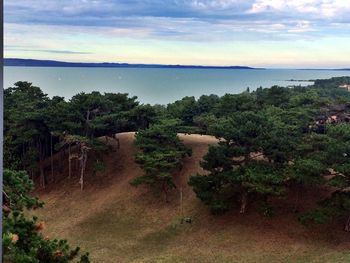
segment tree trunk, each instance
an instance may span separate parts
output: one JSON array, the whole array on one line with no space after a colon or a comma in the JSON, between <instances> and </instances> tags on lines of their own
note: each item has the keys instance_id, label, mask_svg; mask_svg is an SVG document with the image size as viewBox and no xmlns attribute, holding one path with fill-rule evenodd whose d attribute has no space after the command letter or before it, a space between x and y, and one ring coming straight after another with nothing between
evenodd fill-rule
<instances>
[{"instance_id":1,"label":"tree trunk","mask_svg":"<svg viewBox=\"0 0 350 263\"><path fill-rule=\"evenodd\" d=\"M53 146L52 133L51 136L51 153L50 151L51 157L51 172L52 182L54 182L54 178L53 163Z\"/></svg>"},{"instance_id":2,"label":"tree trunk","mask_svg":"<svg viewBox=\"0 0 350 263\"><path fill-rule=\"evenodd\" d=\"M68 166L69 170L69 180L71 177L71 147L70 143L68 147L68 151L69 155L68 153L68 158L69 168Z\"/></svg>"},{"instance_id":3,"label":"tree trunk","mask_svg":"<svg viewBox=\"0 0 350 263\"><path fill-rule=\"evenodd\" d=\"M79 180L81 191L83 190L84 186L84 165L82 160L81 171L80 180Z\"/></svg>"},{"instance_id":4,"label":"tree trunk","mask_svg":"<svg viewBox=\"0 0 350 263\"><path fill-rule=\"evenodd\" d=\"M44 169L43 160L41 160L39 161L40 177L40 183L41 187L45 188L46 187L45 182L45 178Z\"/></svg>"},{"instance_id":5,"label":"tree trunk","mask_svg":"<svg viewBox=\"0 0 350 263\"><path fill-rule=\"evenodd\" d=\"M350 215L347 220L347 222L344 229L345 231L350 232Z\"/></svg>"},{"instance_id":6,"label":"tree trunk","mask_svg":"<svg viewBox=\"0 0 350 263\"><path fill-rule=\"evenodd\" d=\"M166 185L165 181L162 186L163 191L166 204L167 203L169 203L168 196L168 190L166 186Z\"/></svg>"},{"instance_id":7,"label":"tree trunk","mask_svg":"<svg viewBox=\"0 0 350 263\"><path fill-rule=\"evenodd\" d=\"M296 198L293 210L294 213L297 213L298 212L299 200L301 199L302 189L303 186L300 184L298 184L297 187L296 194Z\"/></svg>"},{"instance_id":8,"label":"tree trunk","mask_svg":"<svg viewBox=\"0 0 350 263\"><path fill-rule=\"evenodd\" d=\"M63 173L63 169L64 155L62 150L61 150L58 155L59 157L58 167L58 171L61 175Z\"/></svg>"},{"instance_id":9,"label":"tree trunk","mask_svg":"<svg viewBox=\"0 0 350 263\"><path fill-rule=\"evenodd\" d=\"M181 219L182 221L184 217L183 208L183 191L181 186L180 189L180 209L181 215Z\"/></svg>"},{"instance_id":10,"label":"tree trunk","mask_svg":"<svg viewBox=\"0 0 350 263\"><path fill-rule=\"evenodd\" d=\"M87 158L87 148L84 146L82 146L81 151L81 173L79 182L81 186L81 190L85 189L84 188L84 174L86 166Z\"/></svg>"},{"instance_id":11,"label":"tree trunk","mask_svg":"<svg viewBox=\"0 0 350 263\"><path fill-rule=\"evenodd\" d=\"M115 137L115 139L117 143L117 149L120 149L120 142L119 138Z\"/></svg>"},{"instance_id":12,"label":"tree trunk","mask_svg":"<svg viewBox=\"0 0 350 263\"><path fill-rule=\"evenodd\" d=\"M78 172L79 170L79 161L80 160L76 159L75 164L75 171Z\"/></svg>"},{"instance_id":13,"label":"tree trunk","mask_svg":"<svg viewBox=\"0 0 350 263\"><path fill-rule=\"evenodd\" d=\"M247 192L244 191L241 195L241 200L240 213L243 214L247 211L246 210L248 195Z\"/></svg>"},{"instance_id":14,"label":"tree trunk","mask_svg":"<svg viewBox=\"0 0 350 263\"><path fill-rule=\"evenodd\" d=\"M89 129L90 115L90 111L88 108L86 115L86 129L85 134L87 138L89 134Z\"/></svg>"},{"instance_id":15,"label":"tree trunk","mask_svg":"<svg viewBox=\"0 0 350 263\"><path fill-rule=\"evenodd\" d=\"M39 163L40 177L40 181L41 187L45 188L46 187L45 182L44 166L43 149L42 144L40 139L38 140L39 156Z\"/></svg>"}]
</instances>

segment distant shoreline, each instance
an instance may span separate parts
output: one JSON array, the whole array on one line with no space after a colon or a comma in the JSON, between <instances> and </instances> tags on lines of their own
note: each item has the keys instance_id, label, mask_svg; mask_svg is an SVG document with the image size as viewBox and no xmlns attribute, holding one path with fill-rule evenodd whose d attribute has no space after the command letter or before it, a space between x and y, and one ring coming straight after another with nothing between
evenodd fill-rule
<instances>
[{"instance_id":1,"label":"distant shoreline","mask_svg":"<svg viewBox=\"0 0 350 263\"><path fill-rule=\"evenodd\" d=\"M350 68L324 68L314 69L310 68L310 69L308 68L304 68L306 69L295 69L298 70L317 70L332 71L350 71Z\"/></svg>"},{"instance_id":2,"label":"distant shoreline","mask_svg":"<svg viewBox=\"0 0 350 263\"><path fill-rule=\"evenodd\" d=\"M303 79L305 80L301 79L288 79L284 81L297 82L315 82L315 80L307 80Z\"/></svg>"},{"instance_id":3,"label":"distant shoreline","mask_svg":"<svg viewBox=\"0 0 350 263\"><path fill-rule=\"evenodd\" d=\"M265 68L256 68L245 66L213 66L191 65L174 65L152 64L140 64L118 63L91 63L71 62L67 62L51 60L42 60L28 59L8 58L4 58L4 66L32 67L80 67L103 68L178 68L201 69L234 69L257 70L265 70Z\"/></svg>"},{"instance_id":4,"label":"distant shoreline","mask_svg":"<svg viewBox=\"0 0 350 263\"><path fill-rule=\"evenodd\" d=\"M350 68L263 68L244 66L224 66L190 65L182 65L150 64L146 64L138 63L140 64L122 63L112 63L106 62L100 63L78 62L70 62L51 60L24 59L18 58L4 58L4 66L11 67L11 66L18 67L69 67L76 68L80 67L91 68L139 68L178 69L221 69L244 70L258 70L275 69L298 70L316 70L323 71L321 70L340 71L350 71ZM300 81L298 80L290 80L293 81Z\"/></svg>"}]
</instances>

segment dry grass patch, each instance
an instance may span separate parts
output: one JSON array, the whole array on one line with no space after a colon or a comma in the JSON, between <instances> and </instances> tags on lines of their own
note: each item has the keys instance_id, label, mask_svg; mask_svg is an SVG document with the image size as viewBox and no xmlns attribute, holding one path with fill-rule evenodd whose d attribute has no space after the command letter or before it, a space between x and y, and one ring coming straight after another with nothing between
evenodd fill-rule
<instances>
[{"instance_id":1,"label":"dry grass patch","mask_svg":"<svg viewBox=\"0 0 350 263\"><path fill-rule=\"evenodd\" d=\"M287 210L282 210L273 218L264 218L250 211L247 215L242 216L234 212L218 217L210 215L208 209L198 200L187 182L189 176L202 171L199 166L199 162L210 144L216 143L216 139L210 136L190 135L179 135L184 142L193 149L193 155L185 160L184 166L176 178L176 184L183 187L185 216L192 216L193 224L180 224L179 191L173 191L170 204L165 204L162 199L153 194L145 187L135 188L129 184L130 180L143 173L133 161L134 148L133 143L134 133L124 133L118 135L121 145L120 149L105 156L106 172L96 177L87 177L86 191L80 192L76 177L72 181L62 180L56 188L39 193L47 206L37 213L47 224L46 235L67 238L74 245L78 245L91 253L92 262L114 263L119 262L183 262L194 263L257 262L261 263L286 262L298 262L302 263L317 262L350 262L350 235L339 229L339 225L307 228L297 223L296 215ZM289 201L283 200L276 203L282 207Z\"/></svg>"}]
</instances>

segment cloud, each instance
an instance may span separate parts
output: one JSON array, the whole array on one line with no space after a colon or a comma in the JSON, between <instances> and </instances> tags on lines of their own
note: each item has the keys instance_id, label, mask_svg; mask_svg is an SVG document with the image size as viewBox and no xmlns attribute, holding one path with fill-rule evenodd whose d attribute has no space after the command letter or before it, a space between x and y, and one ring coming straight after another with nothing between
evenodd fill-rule
<instances>
[{"instance_id":1,"label":"cloud","mask_svg":"<svg viewBox=\"0 0 350 263\"><path fill-rule=\"evenodd\" d=\"M323 30L322 20L326 19L329 24L336 23L350 23L349 11L350 13L350 1L346 0L223 0L212 1L206 0L115 0L62 0L58 1L20 0L5 0L4 7L5 23L22 24L64 26L99 27L110 27L116 31L133 33L130 31L147 32L154 35L182 36L184 31L190 31L195 39L204 33L195 30L202 29L198 25L205 25L208 31L215 32L230 23L232 29L243 25L242 30L254 31L255 26L258 32L262 32L261 27L267 27L265 31L269 31L268 26L273 30L270 31L276 32L276 25L283 25L278 29L282 34L295 33L303 33L312 31L311 27L315 30ZM302 21L309 20L307 27L305 23L301 26ZM226 32L231 35L232 30Z\"/></svg>"},{"instance_id":2,"label":"cloud","mask_svg":"<svg viewBox=\"0 0 350 263\"><path fill-rule=\"evenodd\" d=\"M299 22L298 22L294 28L288 29L288 32L295 33L300 33L313 31L315 29L312 29L312 25L311 25L310 21L301 21Z\"/></svg>"},{"instance_id":3,"label":"cloud","mask_svg":"<svg viewBox=\"0 0 350 263\"><path fill-rule=\"evenodd\" d=\"M93 52L74 51L70 50L44 49L28 48L19 46L9 45L5 45L4 48L9 51L9 50L14 51L33 52L40 52L58 54L83 54L81 55L89 54L93 54Z\"/></svg>"},{"instance_id":4,"label":"cloud","mask_svg":"<svg viewBox=\"0 0 350 263\"><path fill-rule=\"evenodd\" d=\"M319 43L327 43L327 39L349 39L350 21L350 0L192 0L34 0L4 0L4 33L5 50L9 54L14 54L18 51L29 55L30 52L41 52L52 55L76 55L79 60L81 55L108 51L112 59L116 47L123 50L129 48L125 44L133 43L133 52L138 54L142 58L153 56L143 47L147 44L158 50L167 42L168 46L187 45L212 45L214 49L221 49L221 45L234 46L238 43L252 43L258 47L264 41L280 43L285 46L293 44L295 40ZM21 47L16 49L8 47L21 43ZM108 46L110 50L106 50L104 46ZM331 43L332 48L337 43Z\"/></svg>"},{"instance_id":5,"label":"cloud","mask_svg":"<svg viewBox=\"0 0 350 263\"><path fill-rule=\"evenodd\" d=\"M350 9L350 2L347 0L292 0L294 1L286 0L256 0L252 5L252 6L248 13L265 13L263 12L275 13L280 12L285 13L289 12L291 14L295 16L299 16L304 14L313 15L313 18L329 18L338 19L338 18L346 15Z\"/></svg>"}]
</instances>

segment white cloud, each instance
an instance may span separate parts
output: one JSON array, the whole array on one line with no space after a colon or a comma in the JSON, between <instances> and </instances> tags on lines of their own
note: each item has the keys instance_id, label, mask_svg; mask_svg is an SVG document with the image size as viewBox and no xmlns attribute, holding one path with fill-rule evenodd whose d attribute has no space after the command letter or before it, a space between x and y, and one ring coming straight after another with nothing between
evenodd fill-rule
<instances>
[{"instance_id":1,"label":"white cloud","mask_svg":"<svg viewBox=\"0 0 350 263\"><path fill-rule=\"evenodd\" d=\"M311 22L309 21L299 21L295 26L295 27L289 29L288 32L293 33L302 33L311 31L315 31L314 30L311 25Z\"/></svg>"},{"instance_id":2,"label":"white cloud","mask_svg":"<svg viewBox=\"0 0 350 263\"><path fill-rule=\"evenodd\" d=\"M251 13L274 12L285 12L304 13L308 13L324 17L329 18L344 14L350 10L350 0L256 0L252 5L250 10L247 12Z\"/></svg>"},{"instance_id":3,"label":"white cloud","mask_svg":"<svg viewBox=\"0 0 350 263\"><path fill-rule=\"evenodd\" d=\"M218 9L224 9L233 7L243 3L245 1L239 0L219 0L215 1L201 0L193 0L191 4L192 4L193 7L201 9L213 8Z\"/></svg>"},{"instance_id":4,"label":"white cloud","mask_svg":"<svg viewBox=\"0 0 350 263\"><path fill-rule=\"evenodd\" d=\"M169 46L173 44L185 47L191 45L217 45L217 50L223 50L221 45L236 46L238 42L251 43L258 47L264 40L276 43L274 49L285 42L285 48L297 41L305 41L319 45L329 39L337 39L323 48L328 51L330 46L344 45L342 56L349 61L349 52L348 41L338 39L349 39L350 21L350 0L192 0L13 0L5 0L5 25L5 45L14 47L19 45L22 50L40 49L45 50L77 50L87 52L93 50L100 53L115 52L121 48L129 47L125 43L135 43L135 48L129 48L130 53L138 52L151 57L144 49L144 43L164 43ZM208 56L208 52L203 52L198 55ZM15 55L15 48L12 48L11 53ZM124 54L121 50L119 56Z\"/></svg>"}]
</instances>

